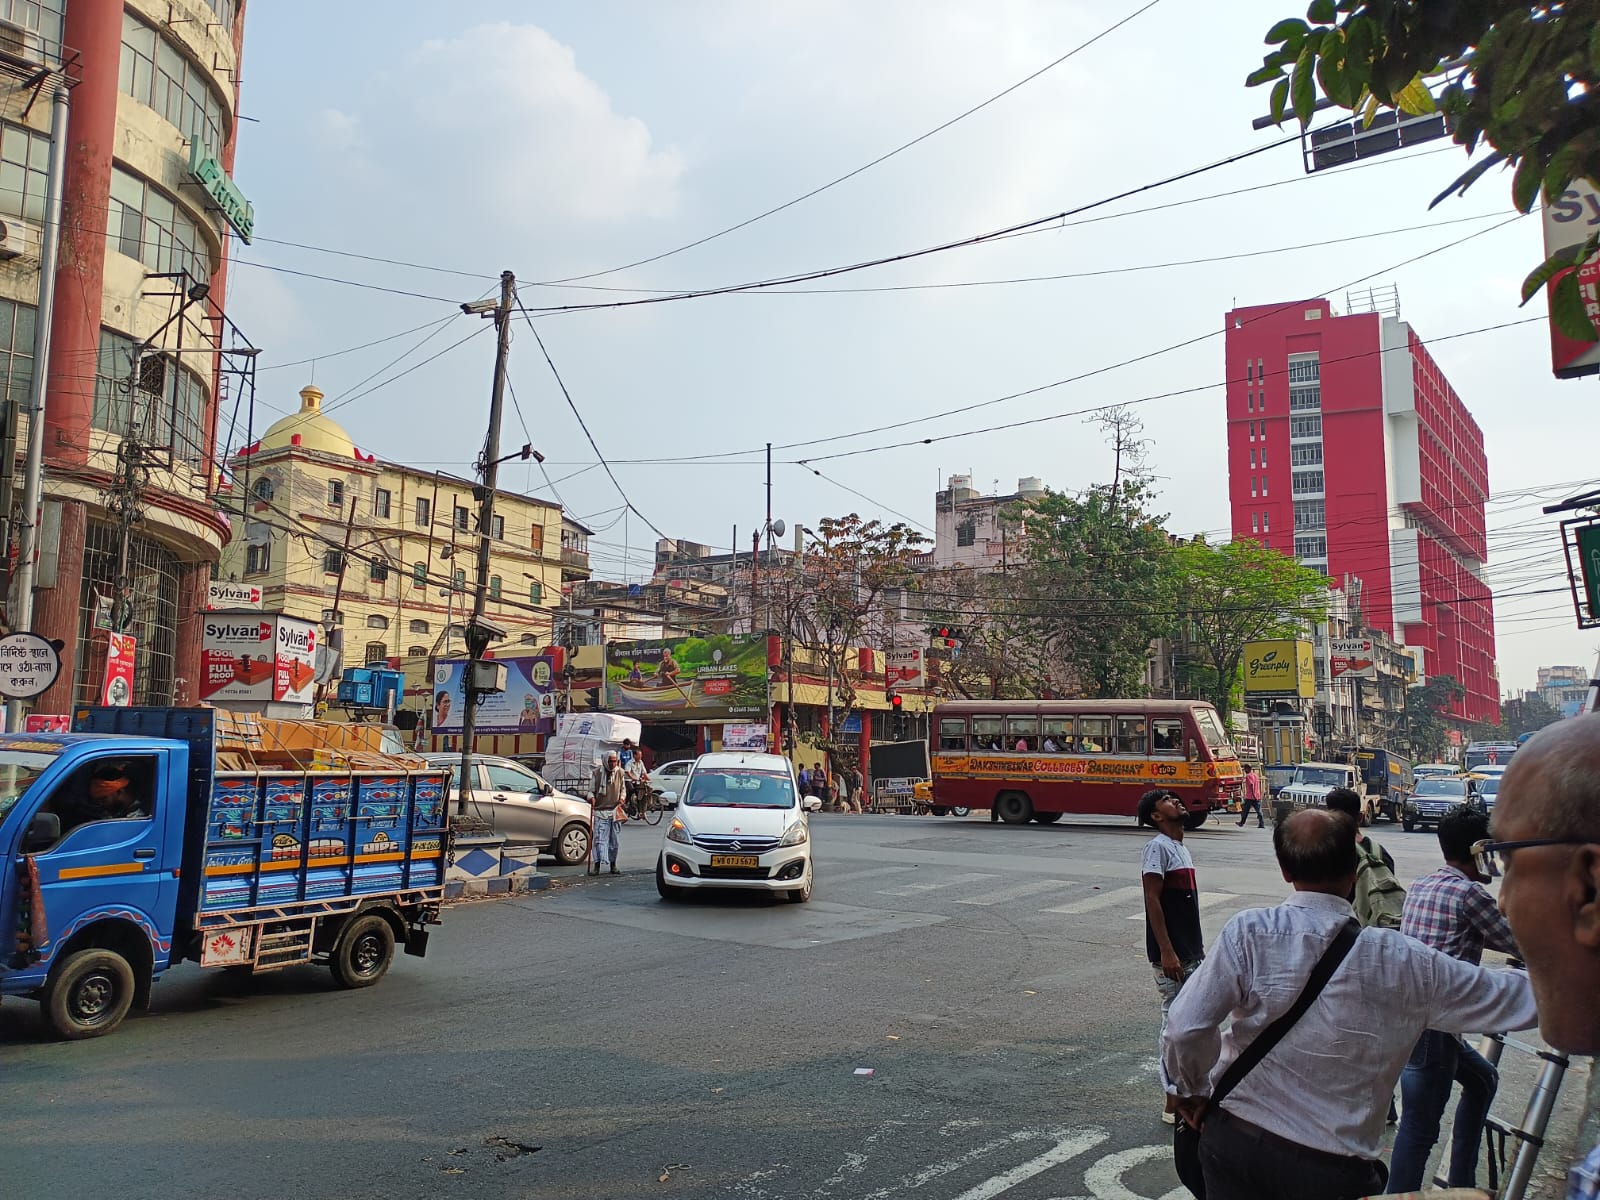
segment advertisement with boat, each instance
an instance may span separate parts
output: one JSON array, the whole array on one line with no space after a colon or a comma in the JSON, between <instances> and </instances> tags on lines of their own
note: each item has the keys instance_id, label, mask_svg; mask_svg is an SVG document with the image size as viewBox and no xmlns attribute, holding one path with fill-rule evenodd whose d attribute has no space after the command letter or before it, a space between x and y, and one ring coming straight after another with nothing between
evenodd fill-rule
<instances>
[{"instance_id":1,"label":"advertisement with boat","mask_svg":"<svg viewBox=\"0 0 1600 1200\"><path fill-rule=\"evenodd\" d=\"M736 634L614 643L607 646L606 689L609 708L615 712L660 714L663 718L681 721L748 721L765 719L767 708L767 646L764 634Z\"/></svg>"}]
</instances>

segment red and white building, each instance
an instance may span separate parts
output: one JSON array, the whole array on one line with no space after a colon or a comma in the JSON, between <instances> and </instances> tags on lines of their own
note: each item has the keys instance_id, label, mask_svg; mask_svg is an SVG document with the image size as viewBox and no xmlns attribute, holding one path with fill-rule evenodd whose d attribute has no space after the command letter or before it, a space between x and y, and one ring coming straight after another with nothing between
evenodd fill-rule
<instances>
[{"instance_id":1,"label":"red and white building","mask_svg":"<svg viewBox=\"0 0 1600 1200\"><path fill-rule=\"evenodd\" d=\"M1474 723L1499 719L1492 596L1485 582L1487 470L1482 431L1408 323L1378 311L1336 315L1326 298L1234 309L1226 317L1228 460L1232 533L1291 554L1340 585L1357 579L1363 621L1419 651L1420 665L1428 676L1451 675L1467 690L1452 715Z\"/></svg>"}]
</instances>

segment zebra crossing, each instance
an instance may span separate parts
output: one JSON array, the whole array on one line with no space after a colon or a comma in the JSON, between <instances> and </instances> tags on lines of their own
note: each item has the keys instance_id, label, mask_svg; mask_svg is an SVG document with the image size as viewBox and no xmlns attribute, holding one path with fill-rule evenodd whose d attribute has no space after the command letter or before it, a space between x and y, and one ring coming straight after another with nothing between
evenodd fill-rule
<instances>
[{"instance_id":1,"label":"zebra crossing","mask_svg":"<svg viewBox=\"0 0 1600 1200\"><path fill-rule=\"evenodd\" d=\"M882 866L819 875L819 888L833 889L842 884L873 880L887 884L868 891L867 906L874 906L879 897L888 902L910 900L981 908L1008 905L1037 908L1038 913L1056 916L1075 916L1120 909L1130 921L1143 921L1143 888L1136 885L1112 887L1055 877L1018 879L1015 874L975 871L944 873L908 866ZM1276 903L1278 897L1202 889L1199 902L1203 911L1220 910L1231 912L1261 904ZM829 898L845 904L860 894L848 898L833 890ZM1064 903L1048 903L1060 896Z\"/></svg>"}]
</instances>

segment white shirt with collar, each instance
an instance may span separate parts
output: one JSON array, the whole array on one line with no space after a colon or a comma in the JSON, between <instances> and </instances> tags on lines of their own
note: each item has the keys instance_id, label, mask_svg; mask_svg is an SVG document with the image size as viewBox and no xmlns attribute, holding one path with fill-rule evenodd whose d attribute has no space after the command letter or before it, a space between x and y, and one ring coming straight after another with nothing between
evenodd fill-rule
<instances>
[{"instance_id":1,"label":"white shirt with collar","mask_svg":"<svg viewBox=\"0 0 1600 1200\"><path fill-rule=\"evenodd\" d=\"M1538 1019L1527 975L1516 971L1486 969L1448 957L1391 929L1367 928L1314 1003L1287 1034L1224 1100L1222 1107L1243 1120L1308 1148L1371 1160L1380 1156L1389 1098L1420 1034L1427 1028L1455 1033L1527 1029ZM1317 960L1353 913L1347 900L1323 893L1296 892L1274 908L1245 910L1229 920L1199 970L1186 983L1170 1010L1163 1048L1165 1068L1181 1096L1208 1096L1230 1062L1299 997ZM1230 1016L1233 1024L1224 1034L1218 1027Z\"/></svg>"}]
</instances>

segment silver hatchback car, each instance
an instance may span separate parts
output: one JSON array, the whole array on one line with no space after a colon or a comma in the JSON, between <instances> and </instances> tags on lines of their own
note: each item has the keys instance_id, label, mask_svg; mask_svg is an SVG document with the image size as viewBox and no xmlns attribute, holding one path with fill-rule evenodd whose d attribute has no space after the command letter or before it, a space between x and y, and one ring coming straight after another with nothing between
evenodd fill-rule
<instances>
[{"instance_id":1,"label":"silver hatchback car","mask_svg":"<svg viewBox=\"0 0 1600 1200\"><path fill-rule=\"evenodd\" d=\"M470 788L473 813L488 822L511 842L529 844L569 865L588 860L591 823L590 804L581 798L557 790L536 773L514 760L494 755L474 755L473 766L476 776ZM430 766L459 769L460 755L435 753L424 756ZM450 797L453 811L459 792L453 781Z\"/></svg>"}]
</instances>

